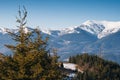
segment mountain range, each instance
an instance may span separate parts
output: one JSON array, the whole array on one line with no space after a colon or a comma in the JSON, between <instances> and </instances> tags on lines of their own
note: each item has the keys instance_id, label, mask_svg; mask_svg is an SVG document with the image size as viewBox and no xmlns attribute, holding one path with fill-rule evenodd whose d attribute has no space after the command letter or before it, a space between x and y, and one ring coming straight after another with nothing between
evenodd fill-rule
<instances>
[{"instance_id":1,"label":"mountain range","mask_svg":"<svg viewBox=\"0 0 120 80\"><path fill-rule=\"evenodd\" d=\"M41 29L41 31L43 34L44 35L49 35L49 39L48 43L50 48L56 48L58 51L58 55L60 56L60 60L64 60L68 59L68 57L79 54L84 53L94 54L99 55L99 56L104 58L105 59L111 60L116 62L120 64L120 47L119 43L120 39L120 22L118 21L119 22L105 21L101 21L89 20L83 23L79 26L70 28L67 28L59 30L47 30ZM0 28L0 53L9 54L10 54L10 51L3 45L6 44L16 44L7 33L6 33L4 28ZM27 32L27 27L25 31ZM33 28L28 28L31 29Z\"/></svg>"}]
</instances>

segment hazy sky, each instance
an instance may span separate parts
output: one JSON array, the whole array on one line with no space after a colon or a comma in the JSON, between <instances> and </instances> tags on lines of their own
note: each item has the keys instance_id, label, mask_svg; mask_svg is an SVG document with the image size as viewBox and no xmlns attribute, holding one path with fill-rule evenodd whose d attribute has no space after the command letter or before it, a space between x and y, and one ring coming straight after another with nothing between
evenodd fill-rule
<instances>
[{"instance_id":1,"label":"hazy sky","mask_svg":"<svg viewBox=\"0 0 120 80\"><path fill-rule=\"evenodd\" d=\"M68 27L79 26L79 25L87 20L97 20L102 21L100 20L115 21L120 21L120 0L0 0L0 27L15 28L16 24L17 26L16 21L17 12L20 4L21 8L24 4L28 12L27 23L28 21L27 26L34 27L38 26L41 28L58 29Z\"/></svg>"}]
</instances>

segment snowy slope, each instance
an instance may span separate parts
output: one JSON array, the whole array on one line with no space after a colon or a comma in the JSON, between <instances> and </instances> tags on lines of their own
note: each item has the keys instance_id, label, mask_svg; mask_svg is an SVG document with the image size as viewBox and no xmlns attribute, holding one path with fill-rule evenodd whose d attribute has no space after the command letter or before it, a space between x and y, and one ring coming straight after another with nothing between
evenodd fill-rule
<instances>
[{"instance_id":1,"label":"snowy slope","mask_svg":"<svg viewBox=\"0 0 120 80\"><path fill-rule=\"evenodd\" d=\"M98 38L101 38L109 35L117 32L120 30L120 22L112 22L104 21L100 23L102 24L106 27L105 28L99 35L98 33Z\"/></svg>"},{"instance_id":2,"label":"snowy slope","mask_svg":"<svg viewBox=\"0 0 120 80\"><path fill-rule=\"evenodd\" d=\"M85 22L81 25L80 24L80 28L90 33L98 36L98 38L102 38L107 36L113 33L115 33L120 30L120 20L119 22L105 21L97 21L93 20L91 21L89 20Z\"/></svg>"}]
</instances>

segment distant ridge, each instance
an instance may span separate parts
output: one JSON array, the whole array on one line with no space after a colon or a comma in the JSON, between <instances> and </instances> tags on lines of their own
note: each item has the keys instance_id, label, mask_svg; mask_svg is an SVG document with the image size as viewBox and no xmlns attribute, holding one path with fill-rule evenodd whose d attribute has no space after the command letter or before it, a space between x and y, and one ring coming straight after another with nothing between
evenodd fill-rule
<instances>
[{"instance_id":1,"label":"distant ridge","mask_svg":"<svg viewBox=\"0 0 120 80\"><path fill-rule=\"evenodd\" d=\"M112 60L117 62L120 63L120 47L119 43L120 39L120 23L119 21L115 22L109 21L102 21L88 20L79 26L75 27L67 28L59 30L57 30L41 29L42 34L46 36L50 35L49 36L49 40L48 43L50 48L57 48L58 50L58 55L59 55L61 60L67 59L70 56L82 53L99 54L101 51L103 56L106 59ZM12 40L10 36L6 33L4 28L0 28L0 52L4 53L5 54L10 54L10 51L3 45L6 44L13 44L15 45L14 41ZM27 27L25 29L26 33L27 32L34 29ZM9 30L16 31L17 34L17 30L11 29Z\"/></svg>"}]
</instances>

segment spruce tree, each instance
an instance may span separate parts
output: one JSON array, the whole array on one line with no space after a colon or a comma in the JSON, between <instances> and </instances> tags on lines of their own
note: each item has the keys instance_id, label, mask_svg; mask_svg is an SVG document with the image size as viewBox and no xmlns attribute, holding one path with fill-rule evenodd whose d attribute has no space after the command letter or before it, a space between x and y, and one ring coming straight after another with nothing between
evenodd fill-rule
<instances>
[{"instance_id":1,"label":"spruce tree","mask_svg":"<svg viewBox=\"0 0 120 80\"><path fill-rule=\"evenodd\" d=\"M0 66L1 64L0 71L1 71L0 74L1 79L8 80L8 79L13 80L60 80L62 76L61 75L58 68L57 59L58 57L55 55L49 55L49 50L47 50L47 45L48 47L47 40L48 42L48 38L47 36L44 40L42 35L39 29L35 29L31 31L26 31L26 22L27 12L25 8L24 8L22 12L19 8L18 14L19 12L19 17L15 17L17 18L17 23L20 24L16 27L18 27L18 31L17 33L7 30L8 34L10 34L15 42L18 44L14 45L4 45L8 48L12 50L13 54L12 56L6 56L2 59L4 60L0 60Z\"/></svg>"}]
</instances>

